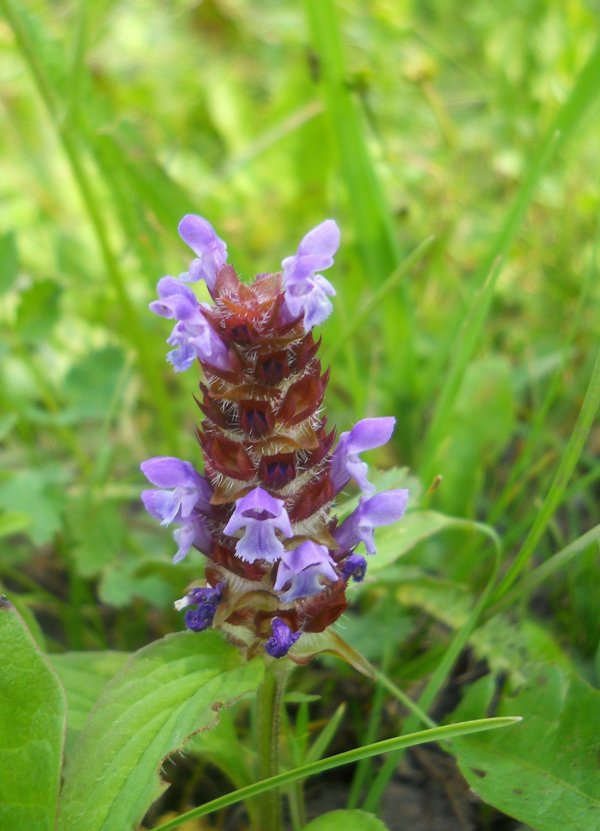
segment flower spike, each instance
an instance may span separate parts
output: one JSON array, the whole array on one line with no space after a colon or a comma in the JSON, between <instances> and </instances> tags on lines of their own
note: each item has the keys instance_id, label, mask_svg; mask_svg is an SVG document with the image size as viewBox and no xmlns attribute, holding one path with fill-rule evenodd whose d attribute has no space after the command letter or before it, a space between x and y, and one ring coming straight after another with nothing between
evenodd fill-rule
<instances>
[{"instance_id":1,"label":"flower spike","mask_svg":"<svg viewBox=\"0 0 600 831\"><path fill-rule=\"evenodd\" d=\"M335 290L320 272L331 267L339 244L339 227L328 218L303 236L294 255L283 260L281 272L259 275L249 284L242 283L227 260L227 247L206 219L189 214L180 222L179 233L196 255L187 273L159 280L157 299L149 306L155 314L176 322L167 342L173 347L168 357L176 371L183 371L198 361L204 373L198 403L204 416L198 435L205 465L202 476L192 463L172 457L156 457L143 463L142 470L154 488L143 491L142 499L147 511L164 525L175 524L176 563L194 549L205 556L205 586L191 589L175 606L185 612L185 625L196 633L217 626L252 656L260 649L275 659L283 658L304 633L319 633L337 620L347 606L346 593L349 581L361 582L366 574L366 559L355 551L363 543L368 554L375 553L375 528L397 521L406 510L407 490L376 493L360 455L389 441L394 427L394 418L366 418L342 435L332 452L335 431L327 427L321 408L330 374L323 373L312 329L330 315ZM340 524L335 515L335 497L353 479L363 491L357 509ZM189 284L205 280L213 302L201 304Z\"/></svg>"}]
</instances>

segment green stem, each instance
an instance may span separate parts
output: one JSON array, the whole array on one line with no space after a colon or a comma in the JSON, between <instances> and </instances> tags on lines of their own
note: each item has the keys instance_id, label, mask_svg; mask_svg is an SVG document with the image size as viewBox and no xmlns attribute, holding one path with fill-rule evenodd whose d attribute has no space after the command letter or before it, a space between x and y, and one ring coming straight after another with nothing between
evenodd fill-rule
<instances>
[{"instance_id":1,"label":"green stem","mask_svg":"<svg viewBox=\"0 0 600 831\"><path fill-rule=\"evenodd\" d=\"M287 673L278 666L267 663L265 677L258 693L256 707L257 779L264 780L277 775L279 766L279 741L282 700ZM276 788L262 794L258 802L258 822L257 829L269 829L269 831L281 831L282 826L280 790Z\"/></svg>"}]
</instances>

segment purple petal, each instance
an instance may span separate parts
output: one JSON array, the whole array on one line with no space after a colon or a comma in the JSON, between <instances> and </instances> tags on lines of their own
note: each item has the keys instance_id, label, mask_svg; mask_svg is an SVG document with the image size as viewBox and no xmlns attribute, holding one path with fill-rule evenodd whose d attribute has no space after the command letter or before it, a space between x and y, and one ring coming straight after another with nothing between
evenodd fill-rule
<instances>
[{"instance_id":1,"label":"purple petal","mask_svg":"<svg viewBox=\"0 0 600 831\"><path fill-rule=\"evenodd\" d=\"M293 535L287 512L284 507L284 501L274 497L261 487L255 487L250 493L236 501L234 512L224 530L225 534L231 534L248 525L248 521L270 521L289 538Z\"/></svg>"},{"instance_id":2,"label":"purple petal","mask_svg":"<svg viewBox=\"0 0 600 831\"><path fill-rule=\"evenodd\" d=\"M297 281L302 281L316 272L329 268L333 263L333 257L339 247L340 237L339 228L334 220L329 219L324 221L306 234L299 245L296 254L283 260L282 264L284 279L287 286Z\"/></svg>"},{"instance_id":3,"label":"purple petal","mask_svg":"<svg viewBox=\"0 0 600 831\"><path fill-rule=\"evenodd\" d=\"M173 558L173 562L177 563L184 559L191 548L196 546L205 556L210 553L212 538L209 530L202 516L194 516L191 520L185 523L174 532L173 536L179 547Z\"/></svg>"},{"instance_id":4,"label":"purple petal","mask_svg":"<svg viewBox=\"0 0 600 831\"><path fill-rule=\"evenodd\" d=\"M176 610L180 611L192 605L209 606L216 606L222 597L224 585L224 582L215 587L194 587L182 598L174 602L174 606Z\"/></svg>"},{"instance_id":5,"label":"purple petal","mask_svg":"<svg viewBox=\"0 0 600 831\"><path fill-rule=\"evenodd\" d=\"M177 323L166 343L177 347L166 356L177 371L183 371L189 368L197 357L204 364L226 371L231 369L231 362L227 347L202 313L202 309L199 305L194 316L184 321Z\"/></svg>"},{"instance_id":6,"label":"purple petal","mask_svg":"<svg viewBox=\"0 0 600 831\"><path fill-rule=\"evenodd\" d=\"M327 547L308 540L296 548L285 553L279 565L274 586L276 591L281 591L286 585L291 584L287 590L280 595L281 599L285 602L290 602L299 597L311 596L323 590L322 578L335 583L339 579L333 561Z\"/></svg>"},{"instance_id":7,"label":"purple petal","mask_svg":"<svg viewBox=\"0 0 600 831\"><path fill-rule=\"evenodd\" d=\"M159 281L157 288L159 299L151 303L149 307L155 313L168 319L186 320L192 318L199 308L197 299L191 290L172 277L164 277Z\"/></svg>"},{"instance_id":8,"label":"purple petal","mask_svg":"<svg viewBox=\"0 0 600 831\"><path fill-rule=\"evenodd\" d=\"M259 560L274 562L283 555L283 544L276 534L277 529L286 537L291 537L293 533L287 512L283 500L277 499L258 486L247 495L237 500L234 511L224 529L224 534L233 535L244 527L245 533L236 545L236 554L239 558L248 562Z\"/></svg>"},{"instance_id":9,"label":"purple petal","mask_svg":"<svg viewBox=\"0 0 600 831\"><path fill-rule=\"evenodd\" d=\"M279 617L275 617L272 621L272 636L265 642L265 651L274 658L280 658L285 656L293 644L296 643L300 636L301 632L292 632L291 628Z\"/></svg>"},{"instance_id":10,"label":"purple petal","mask_svg":"<svg viewBox=\"0 0 600 831\"><path fill-rule=\"evenodd\" d=\"M264 560L272 563L280 559L284 551L283 544L276 535L272 520L261 521L257 520L249 520L243 537L238 541L235 551L236 556L246 562L252 563L258 560Z\"/></svg>"},{"instance_id":11,"label":"purple petal","mask_svg":"<svg viewBox=\"0 0 600 831\"><path fill-rule=\"evenodd\" d=\"M333 257L339 245L340 231L334 220L326 220L307 234L301 242L295 255L285 258L282 263L285 292L285 304L282 310L283 321L288 322L301 317L306 331L323 322L329 315L333 307L327 296L335 295L335 290L322 275L315 273L330 267L333 263Z\"/></svg>"},{"instance_id":12,"label":"purple petal","mask_svg":"<svg viewBox=\"0 0 600 831\"><path fill-rule=\"evenodd\" d=\"M190 462L181 460L175 457L153 457L141 463L140 468L150 483L160 488L185 487L201 487L204 480Z\"/></svg>"},{"instance_id":13,"label":"purple petal","mask_svg":"<svg viewBox=\"0 0 600 831\"><path fill-rule=\"evenodd\" d=\"M146 490L142 492L141 497L145 508L152 517L160 521L161 525L168 525L175 520L183 518L179 514L181 502L179 495L176 490L171 491L163 490Z\"/></svg>"},{"instance_id":14,"label":"purple petal","mask_svg":"<svg viewBox=\"0 0 600 831\"><path fill-rule=\"evenodd\" d=\"M147 511L154 517L160 520L162 525L167 525L174 521L179 522L185 521L195 508L209 515L212 511L211 500L212 488L206 479L196 472L191 463L172 457L154 457L140 464L142 471L151 483L159 486L160 490L145 490L142 494L142 500Z\"/></svg>"},{"instance_id":15,"label":"purple petal","mask_svg":"<svg viewBox=\"0 0 600 831\"><path fill-rule=\"evenodd\" d=\"M380 417L376 418L369 418L361 420L352 428L348 434L341 435L348 435L348 453L358 453L373 449L383 445L390 439L394 429L395 423L395 417Z\"/></svg>"},{"instance_id":16,"label":"purple petal","mask_svg":"<svg viewBox=\"0 0 600 831\"><path fill-rule=\"evenodd\" d=\"M227 246L218 236L210 223L202 217L195 215L186 215L181 221L178 228L181 238L194 252L199 258L193 262L188 275L189 280L205 279L209 289L213 289L218 271L227 263Z\"/></svg>"},{"instance_id":17,"label":"purple petal","mask_svg":"<svg viewBox=\"0 0 600 831\"><path fill-rule=\"evenodd\" d=\"M304 282L296 283L286 290L285 300L288 314L284 316L287 322L296 318L302 317L305 330L307 331L324 322L330 314L333 307L327 295L334 296L336 291L325 278L318 274L307 278Z\"/></svg>"},{"instance_id":18,"label":"purple petal","mask_svg":"<svg viewBox=\"0 0 600 831\"><path fill-rule=\"evenodd\" d=\"M359 458L358 453L376 448L386 443L392 435L396 419L392 417L381 417L364 419L358 422L351 431L342 433L332 458L331 469L331 479L336 491L341 490L350 478L354 478L365 494L372 494L376 488L367 480L368 465Z\"/></svg>"},{"instance_id":19,"label":"purple petal","mask_svg":"<svg viewBox=\"0 0 600 831\"><path fill-rule=\"evenodd\" d=\"M383 492L367 499L362 498L357 508L334 532L334 536L341 549L348 550L353 549L359 542L363 542L369 554L375 554L374 529L381 526L392 524L402 517L406 509L409 496L408 490L403 489Z\"/></svg>"}]
</instances>

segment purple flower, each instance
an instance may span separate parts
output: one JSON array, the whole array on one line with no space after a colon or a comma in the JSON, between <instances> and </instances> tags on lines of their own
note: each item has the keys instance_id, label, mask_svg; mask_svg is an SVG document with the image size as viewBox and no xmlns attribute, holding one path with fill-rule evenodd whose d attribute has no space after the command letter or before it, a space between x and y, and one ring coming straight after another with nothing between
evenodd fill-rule
<instances>
[{"instance_id":1,"label":"purple flower","mask_svg":"<svg viewBox=\"0 0 600 831\"><path fill-rule=\"evenodd\" d=\"M362 582L365 576L367 567L367 562L365 558L360 555L352 554L345 559L342 564L342 575L347 582L351 577L356 582Z\"/></svg>"},{"instance_id":2,"label":"purple flower","mask_svg":"<svg viewBox=\"0 0 600 831\"><path fill-rule=\"evenodd\" d=\"M178 562L186 556L191 547L195 546L205 553L210 552L211 536L205 520L197 511L210 515L212 510L210 502L212 495L212 489L208 481L195 470L191 463L172 457L154 457L141 463L141 469L147 479L160 489L143 491L142 500L147 511L165 526L174 521L182 526L173 533L179 548L172 561Z\"/></svg>"},{"instance_id":3,"label":"purple flower","mask_svg":"<svg viewBox=\"0 0 600 831\"><path fill-rule=\"evenodd\" d=\"M376 489L367 479L368 465L360 460L359 453L376 448L386 443L391 437L395 423L395 417L366 418L360 421L348 432L342 433L332 458L331 473L331 479L337 493L353 477L365 494L372 494Z\"/></svg>"},{"instance_id":4,"label":"purple flower","mask_svg":"<svg viewBox=\"0 0 600 831\"><path fill-rule=\"evenodd\" d=\"M329 316L333 307L327 295L334 296L336 293L333 287L322 275L316 274L306 278L304 281L296 283L287 288L285 294L287 310L291 319L303 316L303 322L306 332L323 322Z\"/></svg>"},{"instance_id":5,"label":"purple flower","mask_svg":"<svg viewBox=\"0 0 600 831\"><path fill-rule=\"evenodd\" d=\"M323 587L321 578L334 582L339 579L334 567L335 565L326 546L307 540L295 549L285 552L278 568L274 589L279 592L289 583L289 588L279 596L285 602L290 602L299 597L307 597L319 593Z\"/></svg>"},{"instance_id":6,"label":"purple flower","mask_svg":"<svg viewBox=\"0 0 600 831\"><path fill-rule=\"evenodd\" d=\"M333 306L327 296L334 296L336 292L331 284L322 275L315 272L331 267L334 261L333 256L339 247L340 235L339 229L334 220L326 220L305 235L299 245L295 255L284 259L282 263L286 303L285 310L287 318L292 319L302 316L305 329L309 331L312 327L321 323L329 316Z\"/></svg>"},{"instance_id":7,"label":"purple flower","mask_svg":"<svg viewBox=\"0 0 600 831\"><path fill-rule=\"evenodd\" d=\"M197 357L203 363L221 370L228 371L232 367L227 348L221 339L201 312L200 306L194 318L177 323L168 339L167 343L177 348L168 353L167 358L171 363L176 371L184 371L188 369Z\"/></svg>"},{"instance_id":8,"label":"purple flower","mask_svg":"<svg viewBox=\"0 0 600 831\"><path fill-rule=\"evenodd\" d=\"M178 229L180 235L184 242L193 250L197 257L191 264L189 272L181 275L181 279L192 281L204 279L209 289L213 290L218 272L227 263L227 245L219 238L211 224L205 219L197 215L185 215L179 224Z\"/></svg>"},{"instance_id":9,"label":"purple flower","mask_svg":"<svg viewBox=\"0 0 600 831\"><path fill-rule=\"evenodd\" d=\"M187 611L184 618L186 627L194 631L203 631L211 625L217 608L222 596L223 590L222 583L215 588L209 587L192 589L187 595L175 602L175 608L179 611L190 606L195 606Z\"/></svg>"},{"instance_id":10,"label":"purple flower","mask_svg":"<svg viewBox=\"0 0 600 831\"><path fill-rule=\"evenodd\" d=\"M236 500L235 509L224 530L224 534L233 535L244 527L246 531L236 545L235 553L242 560L252 563L258 560L265 560L272 563L279 559L284 551L283 544L276 534L277 530L289 539L293 534L288 515L283 500L276 499L262 488L258 487L240 499Z\"/></svg>"},{"instance_id":11,"label":"purple flower","mask_svg":"<svg viewBox=\"0 0 600 831\"><path fill-rule=\"evenodd\" d=\"M275 658L280 658L285 656L291 647L300 637L301 632L293 632L289 626L279 617L274 617L272 621L272 636L265 642L265 649L268 654Z\"/></svg>"},{"instance_id":12,"label":"purple flower","mask_svg":"<svg viewBox=\"0 0 600 831\"><path fill-rule=\"evenodd\" d=\"M164 277L159 282L157 287L159 299L150 303L150 309L155 313L165 318L179 320L166 342L177 348L168 353L167 357L177 371L183 371L189 368L196 358L209 365L222 370L231 370L231 363L226 345L213 328L203 313L203 308L191 290L173 277Z\"/></svg>"},{"instance_id":13,"label":"purple flower","mask_svg":"<svg viewBox=\"0 0 600 831\"><path fill-rule=\"evenodd\" d=\"M159 299L149 304L149 308L156 314L168 319L185 320L193 319L200 307L196 297L189 288L171 276L162 278L157 285Z\"/></svg>"},{"instance_id":14,"label":"purple flower","mask_svg":"<svg viewBox=\"0 0 600 831\"><path fill-rule=\"evenodd\" d=\"M341 549L346 550L354 548L359 542L363 542L369 554L375 554L374 531L376 527L392 524L401 518L405 512L409 496L408 490L403 489L383 492L369 498L362 497L357 508L334 532L334 536Z\"/></svg>"},{"instance_id":15,"label":"purple flower","mask_svg":"<svg viewBox=\"0 0 600 831\"><path fill-rule=\"evenodd\" d=\"M191 463L174 457L153 457L142 463L140 467L146 478L160 490L147 490L142 493L142 499L147 511L165 526L174 521L179 522L188 518L196 508L207 514L211 513L210 500L212 496L212 488L206 479L197 472Z\"/></svg>"}]
</instances>

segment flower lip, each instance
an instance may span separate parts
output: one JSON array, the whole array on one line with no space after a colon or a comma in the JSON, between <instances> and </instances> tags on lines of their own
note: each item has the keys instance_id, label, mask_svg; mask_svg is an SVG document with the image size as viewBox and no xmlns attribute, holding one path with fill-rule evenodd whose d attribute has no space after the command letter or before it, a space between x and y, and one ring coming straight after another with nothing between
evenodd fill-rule
<instances>
[{"instance_id":1,"label":"flower lip","mask_svg":"<svg viewBox=\"0 0 600 831\"><path fill-rule=\"evenodd\" d=\"M223 530L225 534L232 536L244 528L244 533L238 541L235 549L236 556L244 561L252 563L259 559L272 563L280 559L284 552L283 544L277 536L276 530L289 539L293 533L288 515L284 505L284 500L277 499L260 487L256 487L250 493L236 501L234 510L228 522Z\"/></svg>"},{"instance_id":2,"label":"flower lip","mask_svg":"<svg viewBox=\"0 0 600 831\"><path fill-rule=\"evenodd\" d=\"M280 595L281 599L285 602L290 602L300 597L310 597L322 591L324 587L320 578L336 583L339 578L329 551L326 546L318 544L311 540L306 540L294 549L286 552L279 565L274 589L281 592L289 583L289 588Z\"/></svg>"},{"instance_id":3,"label":"flower lip","mask_svg":"<svg viewBox=\"0 0 600 831\"><path fill-rule=\"evenodd\" d=\"M381 492L369 498L362 497L357 508L344 521L334 532L334 537L342 549L351 550L362 541L369 554L375 554L374 528L391 524L399 520L405 513L409 497L409 491L405 489L399 489Z\"/></svg>"}]
</instances>

